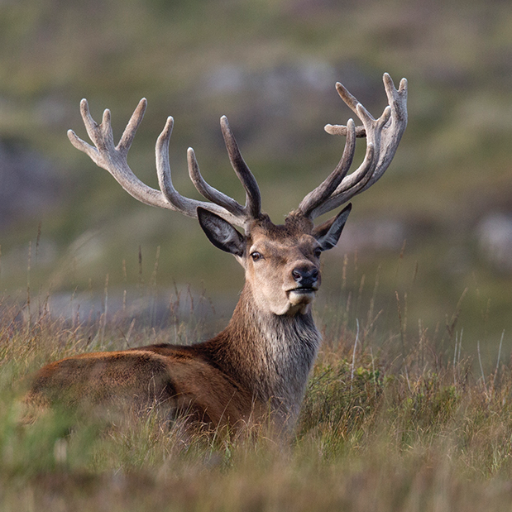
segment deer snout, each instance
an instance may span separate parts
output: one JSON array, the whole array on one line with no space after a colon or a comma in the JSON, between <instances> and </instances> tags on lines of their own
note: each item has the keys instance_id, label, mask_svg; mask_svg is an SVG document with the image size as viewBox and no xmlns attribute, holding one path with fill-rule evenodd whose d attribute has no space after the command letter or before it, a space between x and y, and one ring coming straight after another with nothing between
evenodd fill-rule
<instances>
[{"instance_id":1,"label":"deer snout","mask_svg":"<svg viewBox=\"0 0 512 512\"><path fill-rule=\"evenodd\" d=\"M317 283L319 275L318 269L314 267L312 268L297 268L292 269L292 277L299 287L304 288L313 288Z\"/></svg>"}]
</instances>

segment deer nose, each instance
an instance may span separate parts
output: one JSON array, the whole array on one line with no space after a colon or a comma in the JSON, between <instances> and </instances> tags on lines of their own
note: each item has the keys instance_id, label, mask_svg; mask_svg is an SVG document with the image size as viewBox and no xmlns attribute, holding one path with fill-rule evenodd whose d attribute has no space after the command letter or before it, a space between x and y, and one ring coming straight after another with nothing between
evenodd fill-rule
<instances>
[{"instance_id":1,"label":"deer nose","mask_svg":"<svg viewBox=\"0 0 512 512\"><path fill-rule=\"evenodd\" d=\"M311 287L317 282L319 273L318 269L316 268L307 269L303 268L296 268L292 270L292 275L296 283L302 287Z\"/></svg>"}]
</instances>

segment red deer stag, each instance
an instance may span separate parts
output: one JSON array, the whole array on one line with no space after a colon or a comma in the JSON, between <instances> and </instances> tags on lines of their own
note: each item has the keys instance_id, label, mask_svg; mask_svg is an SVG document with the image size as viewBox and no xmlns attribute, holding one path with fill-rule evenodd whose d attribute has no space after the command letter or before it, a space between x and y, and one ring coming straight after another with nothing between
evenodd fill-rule
<instances>
[{"instance_id":1,"label":"red deer stag","mask_svg":"<svg viewBox=\"0 0 512 512\"><path fill-rule=\"evenodd\" d=\"M121 397L135 406L159 402L172 417L185 410L193 424L205 424L213 428L226 425L236 429L250 421L261 421L270 413L274 425L289 431L297 419L307 380L320 343L320 335L313 321L311 305L320 284L320 254L336 245L351 209L350 204L334 217L315 227L313 219L346 203L349 199L374 185L391 163L407 123L407 82L403 78L397 91L389 75L384 74L384 83L389 105L376 120L342 84L336 83L336 89L343 100L356 114L364 125L356 128L352 119L344 126L326 125L326 132L347 136L342 158L332 173L287 216L283 225L275 225L261 209L260 193L255 179L242 157L226 117L221 117L221 129L232 166L247 193L245 206L212 187L202 178L193 149L188 149L188 166L190 177L196 188L209 202L188 199L179 194L173 186L168 157L168 147L174 120L170 116L156 144L156 163L160 190L148 187L135 176L127 162L127 155L146 108L146 99L141 99L116 147L114 142L109 110L105 110L100 126L92 119L86 99L81 101L81 114L88 134L95 146L88 145L71 130L67 133L72 144L109 172L129 194L146 204L178 211L188 216L197 218L208 239L218 248L234 255L245 271L245 284L238 303L228 326L214 338L191 346L161 344L120 351L90 353L64 359L47 365L36 374L28 401L46 404L65 397L76 403L110 403ZM366 152L363 162L356 171L347 176L355 152L355 140L357 136L367 138Z\"/></svg>"}]
</instances>

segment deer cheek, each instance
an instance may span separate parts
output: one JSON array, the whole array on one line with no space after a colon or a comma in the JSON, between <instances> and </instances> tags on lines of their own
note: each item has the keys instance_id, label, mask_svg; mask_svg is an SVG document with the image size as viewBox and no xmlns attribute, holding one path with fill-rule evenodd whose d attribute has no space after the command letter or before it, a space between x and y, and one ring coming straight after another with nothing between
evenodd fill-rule
<instances>
[{"instance_id":1,"label":"deer cheek","mask_svg":"<svg viewBox=\"0 0 512 512\"><path fill-rule=\"evenodd\" d=\"M290 304L285 294L279 291L272 289L265 289L257 286L253 291L253 296L256 308L262 312L279 315L283 315L287 313L290 306Z\"/></svg>"}]
</instances>

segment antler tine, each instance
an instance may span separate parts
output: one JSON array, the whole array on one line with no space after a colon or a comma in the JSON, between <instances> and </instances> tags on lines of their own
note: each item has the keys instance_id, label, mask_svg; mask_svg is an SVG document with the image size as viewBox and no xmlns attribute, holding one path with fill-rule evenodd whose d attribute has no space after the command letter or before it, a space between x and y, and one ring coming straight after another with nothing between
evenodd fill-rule
<instances>
[{"instance_id":1,"label":"antler tine","mask_svg":"<svg viewBox=\"0 0 512 512\"><path fill-rule=\"evenodd\" d=\"M351 118L347 123L346 132L347 137L342 157L335 169L324 182L311 192L307 194L299 205L297 212L309 218L314 215L314 211L331 196L346 175L352 163L356 146L355 141L356 135L354 122Z\"/></svg>"},{"instance_id":2,"label":"antler tine","mask_svg":"<svg viewBox=\"0 0 512 512\"><path fill-rule=\"evenodd\" d=\"M362 191L369 181L374 173L376 162L376 154L374 144L370 143L367 146L365 158L359 169L346 178L355 178L350 180L350 185L345 186L345 180L329 198L316 208L314 212L310 217L312 220L326 213L335 209L349 201L353 196Z\"/></svg>"},{"instance_id":3,"label":"antler tine","mask_svg":"<svg viewBox=\"0 0 512 512\"><path fill-rule=\"evenodd\" d=\"M366 125L370 124L374 126L371 130L370 128L367 143L367 154L365 155L365 159L359 168L349 176L348 175L338 187L333 195L338 195L352 189L369 174L370 174L366 180L367 184L374 175L374 173L377 163L376 157L375 144L378 143L376 135L375 127L380 127L381 130L388 121L391 111L389 106L386 107L382 115L378 120L374 120L364 107L360 103L359 108L361 113L360 115L365 117ZM371 160L368 151L369 146L372 146Z\"/></svg>"},{"instance_id":4,"label":"antler tine","mask_svg":"<svg viewBox=\"0 0 512 512\"><path fill-rule=\"evenodd\" d=\"M202 207L239 226L243 226L245 220L234 215L220 205L186 198L178 193L172 183L168 154L168 148L173 126L173 118L169 117L164 128L157 141L156 148L157 172L161 190L157 190L150 187L137 178L127 163L127 155L139 126L143 118L147 105L147 101L144 97L139 103L128 123L117 146L115 147L111 124L111 115L108 109L104 111L102 122L99 126L90 114L88 103L86 99L82 99L80 105L81 115L87 132L94 146L89 144L77 136L73 130L68 130L68 137L73 146L85 153L100 167L108 171L125 190L136 199L148 205L178 211L190 217L197 217L197 208Z\"/></svg>"},{"instance_id":5,"label":"antler tine","mask_svg":"<svg viewBox=\"0 0 512 512\"><path fill-rule=\"evenodd\" d=\"M391 113L390 112L391 121L389 125L384 126L381 132L381 150L377 168L373 176L365 188L366 189L375 183L384 173L393 159L404 132L407 125L407 103L408 83L406 79L402 78L399 85L399 89L397 90L389 74L385 72L383 79Z\"/></svg>"},{"instance_id":6,"label":"antler tine","mask_svg":"<svg viewBox=\"0 0 512 512\"><path fill-rule=\"evenodd\" d=\"M338 135L347 136L347 126L341 125L334 125L328 124L323 128L326 132L332 135ZM355 138L366 138L366 131L364 126L356 126L355 129Z\"/></svg>"},{"instance_id":7,"label":"antler tine","mask_svg":"<svg viewBox=\"0 0 512 512\"><path fill-rule=\"evenodd\" d=\"M231 213L235 216L245 220L246 218L245 208L235 200L211 186L206 182L200 172L199 166L193 148L189 148L187 152L188 167L191 180L198 191L200 193L207 199L221 206Z\"/></svg>"},{"instance_id":8,"label":"antler tine","mask_svg":"<svg viewBox=\"0 0 512 512\"><path fill-rule=\"evenodd\" d=\"M146 204L170 209L174 209L168 202L161 192L146 185L137 178L127 164L126 156L136 131L143 117L146 105L146 100L144 97L139 103L132 116L124 133L118 149L114 147L110 118L110 112L106 110L103 116L102 124L98 125L91 116L87 100L83 98L80 103L80 111L87 132L94 146L92 146L77 136L73 130L67 130L68 138L75 148L85 153L100 167L108 171L128 193L138 200Z\"/></svg>"},{"instance_id":9,"label":"antler tine","mask_svg":"<svg viewBox=\"0 0 512 512\"><path fill-rule=\"evenodd\" d=\"M383 76L384 85L389 104L384 110L382 116L378 119L373 124L370 134L368 134L369 129L366 125L368 141L374 140L376 147L376 156L378 160L376 166L375 170L365 186L350 196L349 198L356 194L368 189L384 174L393 159L407 124L407 81L404 77L400 82L398 91L389 74L385 73ZM365 109L361 104L360 109Z\"/></svg>"},{"instance_id":10,"label":"antler tine","mask_svg":"<svg viewBox=\"0 0 512 512\"><path fill-rule=\"evenodd\" d=\"M133 141L138 128L144 116L147 106L147 101L144 97L139 103L131 117L125 129L117 146L117 149L127 155Z\"/></svg>"},{"instance_id":11,"label":"antler tine","mask_svg":"<svg viewBox=\"0 0 512 512\"><path fill-rule=\"evenodd\" d=\"M398 91L395 87L390 75L385 73L383 77L385 89L389 104L378 119L374 119L359 101L340 83L336 83L336 88L341 98L357 115L362 122L364 126L356 128L356 135L366 135L367 141L367 150L364 161L356 171L344 178L327 200L322 203L313 210L310 215L312 219L345 203L357 194L367 189L381 177L389 166L395 154L400 141L407 124L407 80L402 78ZM348 126L328 125L324 129L330 134L348 134L351 130Z\"/></svg>"},{"instance_id":12,"label":"antler tine","mask_svg":"<svg viewBox=\"0 0 512 512\"><path fill-rule=\"evenodd\" d=\"M163 129L157 140L155 147L156 165L158 179L160 188L169 203L173 205L177 210L190 217L196 217L196 206L194 200L188 199L179 194L172 183L171 172L169 158L169 144L174 124L174 119L169 116Z\"/></svg>"},{"instance_id":13,"label":"antler tine","mask_svg":"<svg viewBox=\"0 0 512 512\"><path fill-rule=\"evenodd\" d=\"M169 144L174 122L173 117L168 117L166 124L163 130L157 140L155 149L157 173L160 187L167 201L175 207L175 209L190 217L197 218L197 208L201 207L220 216L229 222L233 223L240 226L244 225L243 220L233 215L220 204L208 203L184 197L175 188L172 182L170 165L169 160Z\"/></svg>"},{"instance_id":14,"label":"antler tine","mask_svg":"<svg viewBox=\"0 0 512 512\"><path fill-rule=\"evenodd\" d=\"M232 167L240 180L246 192L246 203L244 210L247 216L254 219L259 217L261 213L261 196L258 185L254 176L245 162L240 152L235 138L231 130L226 116L221 116L221 129Z\"/></svg>"}]
</instances>

